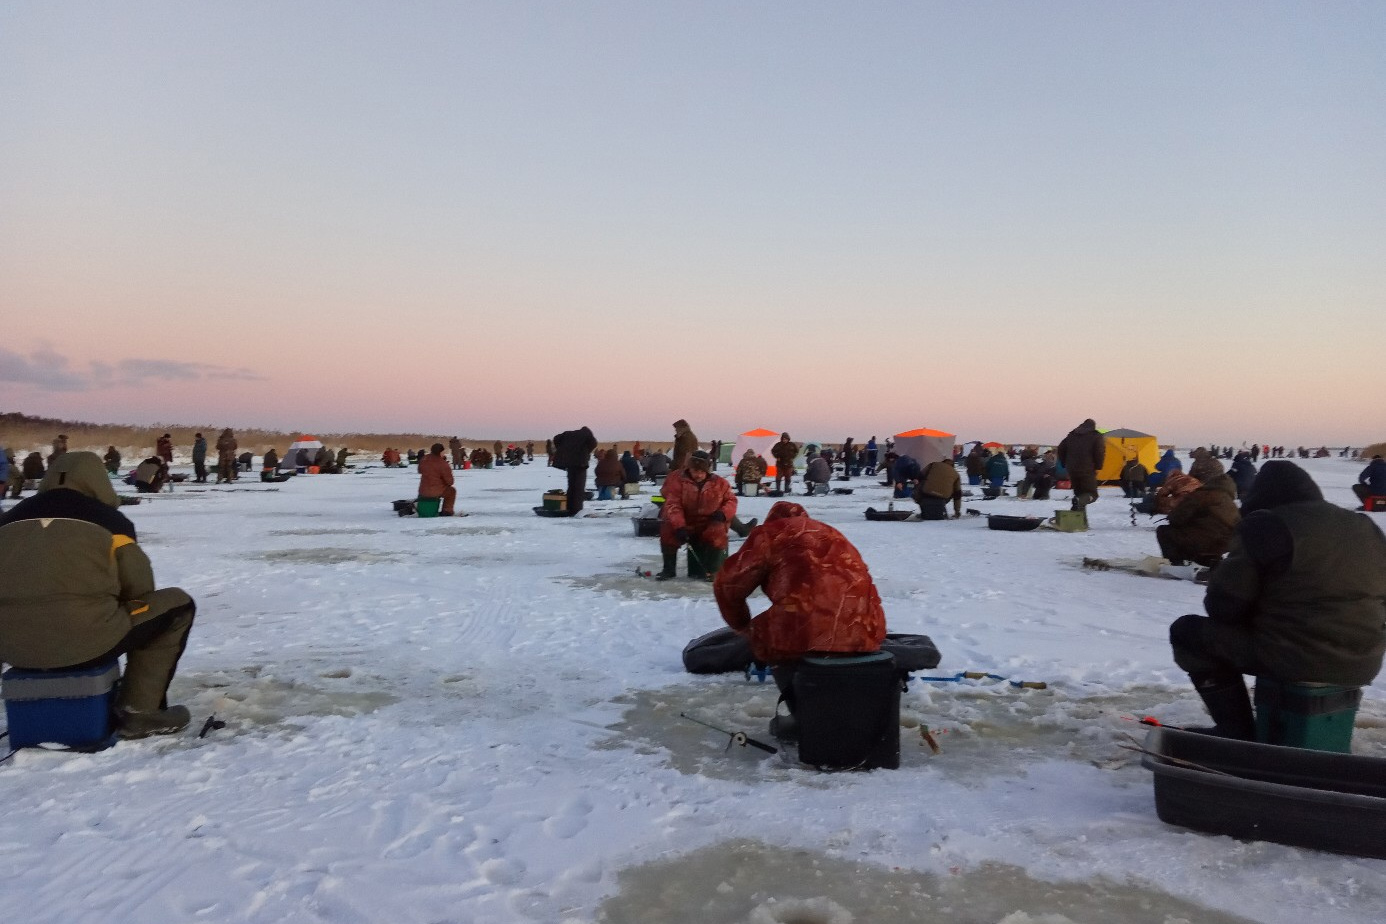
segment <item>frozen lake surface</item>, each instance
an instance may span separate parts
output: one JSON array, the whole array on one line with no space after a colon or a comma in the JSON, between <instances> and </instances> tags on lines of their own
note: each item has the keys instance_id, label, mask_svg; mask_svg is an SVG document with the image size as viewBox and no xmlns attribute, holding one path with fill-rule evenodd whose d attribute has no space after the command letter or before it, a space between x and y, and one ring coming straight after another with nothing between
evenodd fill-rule
<instances>
[{"instance_id":1,"label":"frozen lake surface","mask_svg":"<svg viewBox=\"0 0 1386 924\"><path fill-rule=\"evenodd\" d=\"M859 545L883 596L891 631L929 634L944 654L938 675L973 669L1048 683L1048 690L1017 690L1006 684L911 684L903 702L900 770L826 775L752 749L724 750L725 738L677 717L680 710L763 738L776 701L772 683L684 674L679 655L686 641L722 624L707 583L653 581L636 573L659 569L657 539L635 537L628 515L545 520L530 511L564 476L541 463L458 474L460 519L396 518L389 502L414 495L415 473L374 467L274 484L184 485L128 509L162 585L181 585L198 600L199 615L171 697L193 708L194 727L182 736L124 743L96 755L23 751L0 767L7 808L0 823L0 899L26 921L414 922L700 922L706 924L1230 922L1377 924L1386 916L1386 863L1198 834L1165 826L1155 816L1150 775L1121 744L1147 713L1175 723L1202 721L1202 708L1168 655L1167 624L1181 613L1201 611L1202 588L1189 582L1083 569L1083 559L1155 555L1153 520L1131 521L1119 492L1105 488L1086 534L989 532L984 517L951 522L866 522L863 510L889 500L874 479L853 479L854 495L796 499ZM1359 717L1355 751L1386 757L1386 696L1370 687ZM1302 460L1331 500L1349 507L1359 462ZM966 500L986 512L1052 514L1069 496L1056 490L1054 502ZM764 516L772 499L743 499L741 517ZM199 740L194 732L214 712L228 727ZM939 733L939 755L922 745L921 723ZM637 506L636 500L590 503L587 513Z\"/></svg>"}]
</instances>

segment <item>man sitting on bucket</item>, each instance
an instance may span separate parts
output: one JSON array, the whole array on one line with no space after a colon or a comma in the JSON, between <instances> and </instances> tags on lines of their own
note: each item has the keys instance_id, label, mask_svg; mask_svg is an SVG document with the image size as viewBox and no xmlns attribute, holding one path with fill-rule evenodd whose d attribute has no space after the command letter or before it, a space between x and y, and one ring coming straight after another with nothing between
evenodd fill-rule
<instances>
[{"instance_id":1,"label":"man sitting on bucket","mask_svg":"<svg viewBox=\"0 0 1386 924\"><path fill-rule=\"evenodd\" d=\"M117 733L124 739L177 732L189 724L189 710L183 706L168 706L166 696L195 616L195 602L180 588L156 589L150 561L136 542L135 525L116 509L120 504L100 458L92 452L66 452L56 459L36 494L0 517L0 660L16 667L41 670L93 668L127 654L127 666L117 694Z\"/></svg>"},{"instance_id":2,"label":"man sitting on bucket","mask_svg":"<svg viewBox=\"0 0 1386 924\"><path fill-rule=\"evenodd\" d=\"M736 515L737 502L729 482L711 472L711 455L703 449L691 452L686 468L673 471L665 480L661 490L664 499L660 540L664 569L656 576L659 581L675 577L678 549L686 543L690 545L692 561L700 566L705 580L717 573L726 555L729 525Z\"/></svg>"},{"instance_id":3,"label":"man sitting on bucket","mask_svg":"<svg viewBox=\"0 0 1386 924\"><path fill-rule=\"evenodd\" d=\"M781 500L773 505L763 524L750 535L741 549L727 560L714 581L714 592L722 617L731 628L749 637L754 658L769 665L791 715L772 721L771 734L784 739L795 738L793 676L804 656L869 653L878 651L887 631L881 600L868 569L856 548L836 529L809 517L802 505ZM746 599L761 588L772 605L752 618Z\"/></svg>"},{"instance_id":4,"label":"man sitting on bucket","mask_svg":"<svg viewBox=\"0 0 1386 924\"><path fill-rule=\"evenodd\" d=\"M1223 737L1254 740L1255 723L1243 675L1265 676L1283 681L1354 686L1368 685L1380 671L1386 644L1386 537L1371 519L1327 502L1308 474L1290 461L1272 461L1261 467L1242 508L1243 517L1227 558L1212 572L1204 603L1208 615L1186 614L1175 621L1168 630L1175 663L1188 674L1215 724L1214 732Z\"/></svg>"}]
</instances>

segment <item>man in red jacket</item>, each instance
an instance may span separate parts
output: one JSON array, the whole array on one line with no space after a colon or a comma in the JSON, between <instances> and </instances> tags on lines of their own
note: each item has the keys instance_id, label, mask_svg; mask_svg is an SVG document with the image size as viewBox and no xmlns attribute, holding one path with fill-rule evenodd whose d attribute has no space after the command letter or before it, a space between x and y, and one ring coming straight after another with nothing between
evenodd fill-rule
<instances>
[{"instance_id":1,"label":"man in red jacket","mask_svg":"<svg viewBox=\"0 0 1386 924\"><path fill-rule=\"evenodd\" d=\"M451 465L443 453L445 448L442 443L433 443L429 454L419 461L418 467L420 478L418 498L442 498L441 516L454 516L456 493Z\"/></svg>"},{"instance_id":2,"label":"man in red jacket","mask_svg":"<svg viewBox=\"0 0 1386 924\"><path fill-rule=\"evenodd\" d=\"M673 471L665 480L661 492L664 499L660 540L664 568L656 577L664 581L675 576L678 548L686 543L690 544L694 562L701 563L704 579L709 580L718 572L726 555L729 524L736 514L737 502L729 482L711 472L711 456L707 451L697 450L691 453L686 468Z\"/></svg>"},{"instance_id":3,"label":"man in red jacket","mask_svg":"<svg viewBox=\"0 0 1386 924\"><path fill-rule=\"evenodd\" d=\"M773 665L773 675L792 714L792 677L803 656L878 652L887 630L882 604L868 569L858 550L837 529L810 518L800 504L781 500L772 507L763 524L751 533L740 550L728 559L714 581L714 594L723 618L731 628L749 637L755 659ZM772 603L768 609L752 618L746 600L760 588Z\"/></svg>"}]
</instances>

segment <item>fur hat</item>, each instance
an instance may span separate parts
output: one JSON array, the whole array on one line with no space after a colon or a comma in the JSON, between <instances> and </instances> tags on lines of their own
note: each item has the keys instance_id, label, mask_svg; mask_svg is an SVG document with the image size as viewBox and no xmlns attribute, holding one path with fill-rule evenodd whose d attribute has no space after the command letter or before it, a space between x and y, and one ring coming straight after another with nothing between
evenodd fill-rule
<instances>
[{"instance_id":1,"label":"fur hat","mask_svg":"<svg viewBox=\"0 0 1386 924\"><path fill-rule=\"evenodd\" d=\"M707 451L699 449L692 452L689 459L689 465L704 468L710 468L712 460L711 456Z\"/></svg>"}]
</instances>

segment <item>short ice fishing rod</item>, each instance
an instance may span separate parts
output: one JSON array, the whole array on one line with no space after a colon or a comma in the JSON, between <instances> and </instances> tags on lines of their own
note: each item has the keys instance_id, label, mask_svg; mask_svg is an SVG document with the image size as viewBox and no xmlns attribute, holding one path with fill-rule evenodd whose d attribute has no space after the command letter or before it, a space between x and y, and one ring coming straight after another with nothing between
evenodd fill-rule
<instances>
[{"instance_id":1,"label":"short ice fishing rod","mask_svg":"<svg viewBox=\"0 0 1386 924\"><path fill-rule=\"evenodd\" d=\"M744 747L749 745L771 754L776 754L779 750L775 747L750 737L743 732L734 732L706 722L680 711L680 717L713 730L729 736L729 740L726 748L728 751L733 744L738 744Z\"/></svg>"},{"instance_id":2,"label":"short ice fishing rod","mask_svg":"<svg viewBox=\"0 0 1386 924\"><path fill-rule=\"evenodd\" d=\"M1011 680L998 674L974 671L964 671L952 676L929 676L913 678L925 681L938 682L960 682L964 680L987 680L1004 681L1017 688L1034 689L1040 690L1047 689L1047 683L1042 681L1025 681Z\"/></svg>"}]
</instances>

